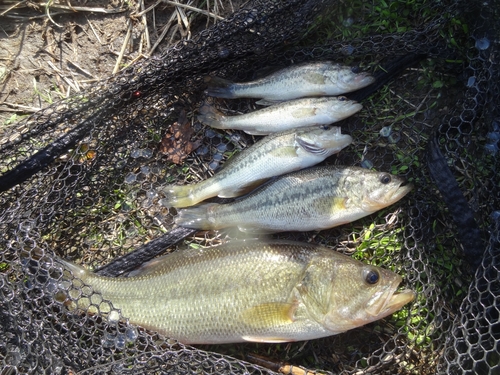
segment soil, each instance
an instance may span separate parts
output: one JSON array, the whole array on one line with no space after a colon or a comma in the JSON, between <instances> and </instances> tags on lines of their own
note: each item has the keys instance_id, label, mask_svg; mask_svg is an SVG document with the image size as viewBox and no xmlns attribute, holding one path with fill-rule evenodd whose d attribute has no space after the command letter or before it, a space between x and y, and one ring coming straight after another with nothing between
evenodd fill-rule
<instances>
[{"instance_id":1,"label":"soil","mask_svg":"<svg viewBox=\"0 0 500 375\"><path fill-rule=\"evenodd\" d=\"M41 1L23 2L5 0L0 2L0 137L6 126L13 126L18 120L62 98L70 96L136 61L158 53L182 38L188 38L199 30L216 22L215 17L209 17L203 14L157 1L140 0L112 1L86 1L54 0L47 10ZM210 1L210 12L224 18L238 6L229 0ZM17 8L9 9L17 3L21 4ZM146 10L143 17L140 13L141 9ZM165 27L168 31L162 36Z\"/></svg>"}]
</instances>

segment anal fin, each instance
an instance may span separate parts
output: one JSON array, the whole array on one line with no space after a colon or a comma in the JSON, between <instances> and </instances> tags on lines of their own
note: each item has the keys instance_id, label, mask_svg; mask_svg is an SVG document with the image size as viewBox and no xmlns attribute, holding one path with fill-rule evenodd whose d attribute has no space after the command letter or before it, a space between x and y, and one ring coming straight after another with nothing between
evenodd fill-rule
<instances>
[{"instance_id":1,"label":"anal fin","mask_svg":"<svg viewBox=\"0 0 500 375\"><path fill-rule=\"evenodd\" d=\"M235 188L223 189L219 191L218 196L218 197L223 198L232 198L241 196L250 192L263 183L269 179L266 178L264 179L260 179L252 182L244 186L242 186Z\"/></svg>"}]
</instances>

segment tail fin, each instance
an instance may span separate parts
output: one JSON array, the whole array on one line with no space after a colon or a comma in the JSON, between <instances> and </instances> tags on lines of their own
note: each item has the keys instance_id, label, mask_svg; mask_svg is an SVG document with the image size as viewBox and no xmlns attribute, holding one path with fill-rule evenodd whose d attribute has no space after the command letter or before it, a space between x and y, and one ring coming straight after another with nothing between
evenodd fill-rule
<instances>
[{"instance_id":1,"label":"tail fin","mask_svg":"<svg viewBox=\"0 0 500 375\"><path fill-rule=\"evenodd\" d=\"M56 258L56 261L62 265L64 269L68 270L72 273L74 277L78 278L84 281L85 276L90 272L84 268L76 264L67 261L60 258Z\"/></svg>"},{"instance_id":2,"label":"tail fin","mask_svg":"<svg viewBox=\"0 0 500 375\"><path fill-rule=\"evenodd\" d=\"M238 97L234 93L233 87L234 83L228 80L218 77L209 77L211 76L205 78L205 82L208 84L208 88L204 92L209 96L223 98L232 99Z\"/></svg>"},{"instance_id":3,"label":"tail fin","mask_svg":"<svg viewBox=\"0 0 500 375\"><path fill-rule=\"evenodd\" d=\"M160 204L166 207L174 207L179 208L192 206L206 198L205 197L196 199L193 194L193 185L177 186L171 185L162 189L164 196L166 197L160 200Z\"/></svg>"},{"instance_id":4,"label":"tail fin","mask_svg":"<svg viewBox=\"0 0 500 375\"><path fill-rule=\"evenodd\" d=\"M223 119L224 115L212 106L207 104L203 104L199 110L199 114L197 118L200 122L211 127L221 129L226 129L226 127L222 124L221 120Z\"/></svg>"},{"instance_id":5,"label":"tail fin","mask_svg":"<svg viewBox=\"0 0 500 375\"><path fill-rule=\"evenodd\" d=\"M210 221L209 216L209 212L215 207L220 205L216 203L207 203L199 206L181 210L178 215L175 219L176 224L183 227L203 230L218 229L214 225L214 223Z\"/></svg>"}]
</instances>

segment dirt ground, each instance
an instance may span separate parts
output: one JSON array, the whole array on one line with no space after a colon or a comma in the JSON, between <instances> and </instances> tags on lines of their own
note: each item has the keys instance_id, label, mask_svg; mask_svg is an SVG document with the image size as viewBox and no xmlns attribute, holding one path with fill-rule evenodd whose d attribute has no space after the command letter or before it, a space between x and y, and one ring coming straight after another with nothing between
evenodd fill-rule
<instances>
[{"instance_id":1,"label":"dirt ground","mask_svg":"<svg viewBox=\"0 0 500 375\"><path fill-rule=\"evenodd\" d=\"M240 2L224 0L213 0L208 2L179 0L177 5L172 1L125 0L97 1L74 0L34 1L0 0L0 136L7 127L13 126L20 119L60 99L71 95L139 60L158 53L182 38L189 38L200 30L211 25L234 11ZM197 3L204 4L204 8L199 8ZM187 9L183 4L190 4Z\"/></svg>"}]
</instances>

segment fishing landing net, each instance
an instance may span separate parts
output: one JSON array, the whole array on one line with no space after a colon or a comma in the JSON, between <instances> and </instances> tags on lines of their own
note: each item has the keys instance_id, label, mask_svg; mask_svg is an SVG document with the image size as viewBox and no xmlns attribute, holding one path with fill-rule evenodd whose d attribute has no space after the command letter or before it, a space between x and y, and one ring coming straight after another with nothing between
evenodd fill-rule
<instances>
[{"instance_id":1,"label":"fishing landing net","mask_svg":"<svg viewBox=\"0 0 500 375\"><path fill-rule=\"evenodd\" d=\"M500 8L495 2L473 1L343 2L311 0L261 1L247 3L233 15L186 41L165 49L162 53L138 63L80 93L37 112L13 128L1 129L0 192L0 361L3 374L39 373L62 374L264 374L292 370L282 364L292 363L294 371L341 374L499 374L500 222L499 164L500 116ZM416 189L397 204L354 223L318 233L282 234L274 236L328 245L364 261L392 269L403 276L405 285L418 293L415 301L390 317L349 332L328 338L288 344L247 344L189 347L121 320L113 323L104 316L69 310L54 298L61 269L53 260L55 255L95 269L171 231L176 210L160 206L160 186L171 183L186 184L207 178L234 153L250 145L258 138L240 132L209 129L196 121L195 113L203 99L204 77L209 74L240 81L253 80L270 70L311 60L332 60L358 66L375 74L400 71L365 99L362 112L340 123L343 132L352 135L354 143L326 163L363 166L404 176L414 183ZM239 235L236 230L192 234L166 250L217 244ZM214 104L227 113L236 114L256 109L253 100L216 100Z\"/></svg>"}]
</instances>

